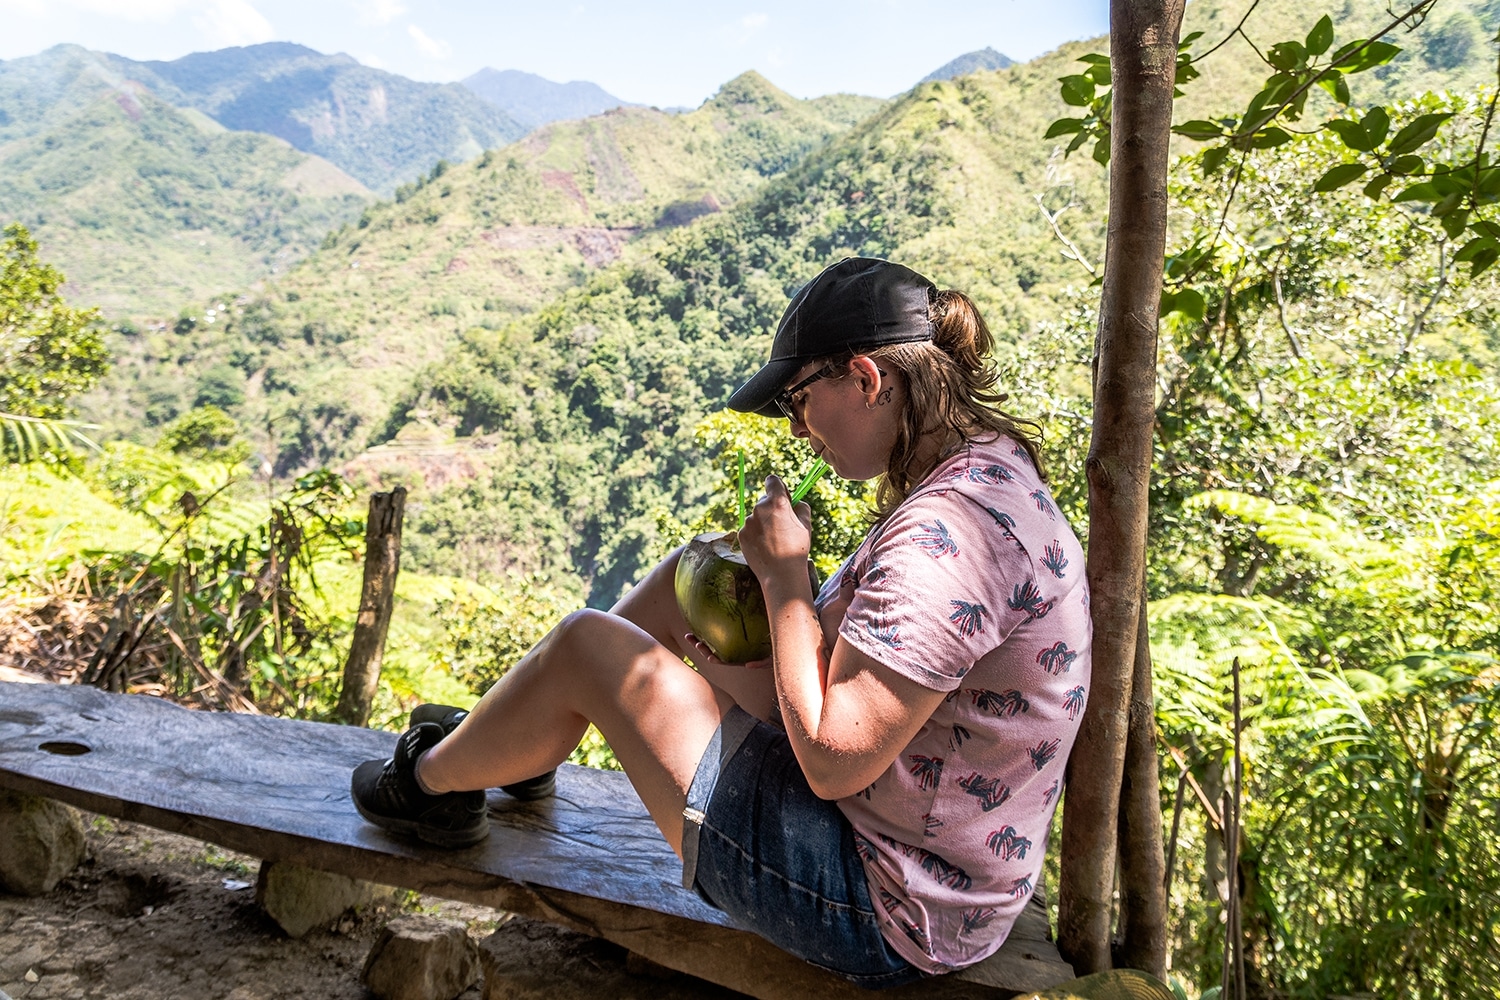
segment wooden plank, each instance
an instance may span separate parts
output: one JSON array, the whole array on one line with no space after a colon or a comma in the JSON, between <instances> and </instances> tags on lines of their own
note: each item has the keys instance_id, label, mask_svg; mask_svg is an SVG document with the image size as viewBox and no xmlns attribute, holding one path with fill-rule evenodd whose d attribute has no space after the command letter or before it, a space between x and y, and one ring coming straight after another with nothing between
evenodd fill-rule
<instances>
[{"instance_id":1,"label":"wooden plank","mask_svg":"<svg viewBox=\"0 0 1500 1000\"><path fill-rule=\"evenodd\" d=\"M90 687L0 683L0 786L64 801L88 810L180 833L271 861L285 861L545 919L611 940L666 966L761 998L859 998L868 994L785 954L754 935L732 927L725 915L680 886L681 868L623 774L563 765L555 798L522 804L495 790L489 794L491 834L484 843L458 852L430 848L388 835L360 819L348 795L350 770L364 760L387 756L395 743L393 733L268 717L192 711L150 697L110 694ZM959 973L888 992L895 997L1002 996L1048 988L1073 976L1048 939L1046 915L1031 906L997 956Z\"/></svg>"}]
</instances>

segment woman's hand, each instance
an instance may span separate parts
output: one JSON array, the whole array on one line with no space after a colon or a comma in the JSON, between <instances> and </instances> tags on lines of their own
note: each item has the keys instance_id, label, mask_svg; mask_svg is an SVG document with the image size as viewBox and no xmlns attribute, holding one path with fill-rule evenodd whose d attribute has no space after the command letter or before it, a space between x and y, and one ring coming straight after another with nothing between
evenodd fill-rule
<instances>
[{"instance_id":1,"label":"woman's hand","mask_svg":"<svg viewBox=\"0 0 1500 1000\"><path fill-rule=\"evenodd\" d=\"M805 578L811 543L810 533L811 509L805 502L792 505L787 488L780 478L773 475L765 480L766 493L755 505L739 533L739 545L749 566L764 585L772 574L793 573Z\"/></svg>"},{"instance_id":2,"label":"woman's hand","mask_svg":"<svg viewBox=\"0 0 1500 1000\"><path fill-rule=\"evenodd\" d=\"M695 665L700 665L704 663L721 666L732 666L750 669L769 669L774 662L770 657L751 661L741 664L729 664L719 659L708 645L701 640L696 634L689 632L684 635L685 644L693 651L692 659Z\"/></svg>"}]
</instances>

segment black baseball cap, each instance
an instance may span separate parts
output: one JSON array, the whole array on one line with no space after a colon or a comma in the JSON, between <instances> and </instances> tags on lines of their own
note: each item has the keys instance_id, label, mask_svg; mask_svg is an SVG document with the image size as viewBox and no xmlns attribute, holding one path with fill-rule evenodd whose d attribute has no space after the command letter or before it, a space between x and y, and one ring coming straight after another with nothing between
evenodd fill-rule
<instances>
[{"instance_id":1,"label":"black baseball cap","mask_svg":"<svg viewBox=\"0 0 1500 1000\"><path fill-rule=\"evenodd\" d=\"M938 289L931 281L906 266L878 258L850 257L830 266L796 293L777 326L769 361L729 398L729 408L775 418L785 416L773 401L794 374L809 361L851 349L860 350L892 344L931 340L934 335L929 306Z\"/></svg>"}]
</instances>

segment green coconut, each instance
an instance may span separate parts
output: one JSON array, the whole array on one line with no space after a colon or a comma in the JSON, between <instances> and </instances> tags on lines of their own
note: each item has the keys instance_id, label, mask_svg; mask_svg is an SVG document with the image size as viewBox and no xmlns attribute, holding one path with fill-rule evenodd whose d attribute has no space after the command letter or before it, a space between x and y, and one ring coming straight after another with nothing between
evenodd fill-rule
<instances>
[{"instance_id":1,"label":"green coconut","mask_svg":"<svg viewBox=\"0 0 1500 1000\"><path fill-rule=\"evenodd\" d=\"M727 663L744 663L764 659L772 654L770 626L761 585L738 547L737 531L705 533L694 538L686 547L679 559L674 580L678 605L693 632L712 650L717 658Z\"/></svg>"}]
</instances>

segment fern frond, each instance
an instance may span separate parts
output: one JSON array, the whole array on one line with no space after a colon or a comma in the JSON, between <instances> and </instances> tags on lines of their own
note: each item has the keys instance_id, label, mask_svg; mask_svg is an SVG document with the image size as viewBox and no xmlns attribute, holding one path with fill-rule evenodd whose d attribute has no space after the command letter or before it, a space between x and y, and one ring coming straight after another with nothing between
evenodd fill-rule
<instances>
[{"instance_id":1,"label":"fern frond","mask_svg":"<svg viewBox=\"0 0 1500 1000\"><path fill-rule=\"evenodd\" d=\"M70 455L82 448L98 452L99 446L82 431L95 428L99 425L54 418L43 418L0 412L0 448L7 463L25 464L39 459L47 453Z\"/></svg>"},{"instance_id":2,"label":"fern frond","mask_svg":"<svg viewBox=\"0 0 1500 1000\"><path fill-rule=\"evenodd\" d=\"M1356 529L1326 515L1293 505L1278 504L1260 497L1228 490L1215 490L1202 493L1188 499L1185 504L1186 509L1202 511L1213 509L1224 515L1251 524L1260 538L1279 549L1298 554L1338 570L1369 569L1401 562L1398 550L1367 538Z\"/></svg>"}]
</instances>

